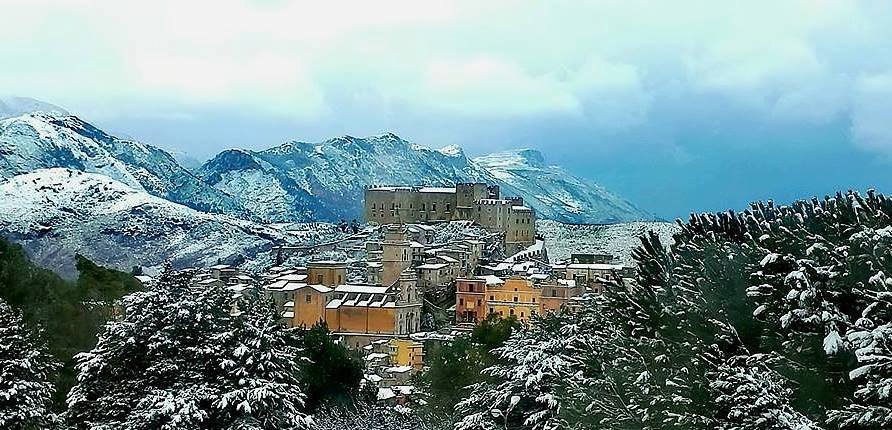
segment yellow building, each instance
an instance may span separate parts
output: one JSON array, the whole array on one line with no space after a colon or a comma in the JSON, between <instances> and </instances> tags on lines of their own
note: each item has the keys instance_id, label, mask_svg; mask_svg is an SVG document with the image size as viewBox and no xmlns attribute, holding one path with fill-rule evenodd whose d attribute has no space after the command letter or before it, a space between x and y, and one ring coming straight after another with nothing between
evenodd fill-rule
<instances>
[{"instance_id":1,"label":"yellow building","mask_svg":"<svg viewBox=\"0 0 892 430\"><path fill-rule=\"evenodd\" d=\"M554 283L534 284L531 280L520 277L514 277L504 280L492 275L482 277L456 280L456 321L460 323L478 323L492 313L503 317L514 316L520 321L526 322L534 315L543 315L549 312L555 312L565 307L575 297L579 297L585 289L572 280L557 279Z\"/></svg>"},{"instance_id":2,"label":"yellow building","mask_svg":"<svg viewBox=\"0 0 892 430\"><path fill-rule=\"evenodd\" d=\"M529 279L513 277L500 284L487 285L487 290L485 296L488 313L494 313L503 317L514 316L521 321L527 321L530 317L539 313L541 293Z\"/></svg>"},{"instance_id":3,"label":"yellow building","mask_svg":"<svg viewBox=\"0 0 892 430\"><path fill-rule=\"evenodd\" d=\"M422 368L424 361L424 347L422 343L407 339L391 339L389 343L390 349L390 357L391 363L395 366L410 366L418 370Z\"/></svg>"}]
</instances>

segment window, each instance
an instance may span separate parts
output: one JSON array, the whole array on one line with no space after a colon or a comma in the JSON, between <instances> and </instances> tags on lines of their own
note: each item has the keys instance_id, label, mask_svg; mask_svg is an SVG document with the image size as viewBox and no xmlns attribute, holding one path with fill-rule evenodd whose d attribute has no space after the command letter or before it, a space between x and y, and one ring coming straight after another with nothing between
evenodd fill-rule
<instances>
[{"instance_id":1,"label":"window","mask_svg":"<svg viewBox=\"0 0 892 430\"><path fill-rule=\"evenodd\" d=\"M482 304L482 302L479 298L477 301L477 306L481 306Z\"/></svg>"},{"instance_id":2,"label":"window","mask_svg":"<svg viewBox=\"0 0 892 430\"><path fill-rule=\"evenodd\" d=\"M306 299L306 303L310 303L312 302L312 298L311 294L306 294L305 301Z\"/></svg>"},{"instance_id":3,"label":"window","mask_svg":"<svg viewBox=\"0 0 892 430\"><path fill-rule=\"evenodd\" d=\"M317 277L317 284L323 284L323 280L324 278L322 274L318 274Z\"/></svg>"},{"instance_id":4,"label":"window","mask_svg":"<svg viewBox=\"0 0 892 430\"><path fill-rule=\"evenodd\" d=\"M451 207L451 206L448 202L446 205L446 211L449 212Z\"/></svg>"},{"instance_id":5,"label":"window","mask_svg":"<svg viewBox=\"0 0 892 430\"><path fill-rule=\"evenodd\" d=\"M516 296L514 296L513 299L514 302L518 302L518 297Z\"/></svg>"},{"instance_id":6,"label":"window","mask_svg":"<svg viewBox=\"0 0 892 430\"><path fill-rule=\"evenodd\" d=\"M431 210L435 212L436 210L436 203L432 203L432 208Z\"/></svg>"},{"instance_id":7,"label":"window","mask_svg":"<svg viewBox=\"0 0 892 430\"><path fill-rule=\"evenodd\" d=\"M490 295L489 300L494 300L494 296L492 295Z\"/></svg>"},{"instance_id":8,"label":"window","mask_svg":"<svg viewBox=\"0 0 892 430\"><path fill-rule=\"evenodd\" d=\"M464 305L464 301L463 298L459 298L459 304L460 306Z\"/></svg>"},{"instance_id":9,"label":"window","mask_svg":"<svg viewBox=\"0 0 892 430\"><path fill-rule=\"evenodd\" d=\"M514 309L510 309L509 311L509 315L514 315L515 313Z\"/></svg>"}]
</instances>

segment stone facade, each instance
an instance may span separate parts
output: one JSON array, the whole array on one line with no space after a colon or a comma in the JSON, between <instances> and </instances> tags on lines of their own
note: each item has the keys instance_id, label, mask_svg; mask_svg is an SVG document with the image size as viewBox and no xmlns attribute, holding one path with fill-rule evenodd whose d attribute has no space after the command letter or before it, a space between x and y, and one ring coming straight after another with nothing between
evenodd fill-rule
<instances>
[{"instance_id":1,"label":"stone facade","mask_svg":"<svg viewBox=\"0 0 892 430\"><path fill-rule=\"evenodd\" d=\"M453 187L371 187L366 189L365 196L364 213L366 221L381 224L429 223L462 220L472 221L491 231L504 233L506 253L513 254L535 243L536 232L534 211L524 205L522 198L502 198L499 193L499 188L482 183L460 183Z\"/></svg>"}]
</instances>

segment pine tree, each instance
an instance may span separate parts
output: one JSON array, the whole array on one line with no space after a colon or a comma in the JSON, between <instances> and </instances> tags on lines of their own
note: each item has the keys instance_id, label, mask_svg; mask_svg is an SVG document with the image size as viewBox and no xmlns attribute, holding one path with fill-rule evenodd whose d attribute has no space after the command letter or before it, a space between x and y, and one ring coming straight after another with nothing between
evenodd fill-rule
<instances>
[{"instance_id":1,"label":"pine tree","mask_svg":"<svg viewBox=\"0 0 892 430\"><path fill-rule=\"evenodd\" d=\"M186 277L167 273L153 290L129 295L122 300L123 318L108 324L94 349L77 357L78 382L68 396L68 421L81 428L107 429L118 428L143 429L216 428L268 429L304 428L309 422L302 410L304 396L300 386L297 364L301 357L289 332L280 326L271 306L260 300L243 304L244 312L231 316L231 294L223 287L191 291Z\"/></svg>"},{"instance_id":2,"label":"pine tree","mask_svg":"<svg viewBox=\"0 0 892 430\"><path fill-rule=\"evenodd\" d=\"M0 299L0 429L34 429L47 427L53 420L53 415L49 409L54 389L53 379L58 368L57 364L51 357L48 350L26 326L20 313L12 309L4 300Z\"/></svg>"}]
</instances>

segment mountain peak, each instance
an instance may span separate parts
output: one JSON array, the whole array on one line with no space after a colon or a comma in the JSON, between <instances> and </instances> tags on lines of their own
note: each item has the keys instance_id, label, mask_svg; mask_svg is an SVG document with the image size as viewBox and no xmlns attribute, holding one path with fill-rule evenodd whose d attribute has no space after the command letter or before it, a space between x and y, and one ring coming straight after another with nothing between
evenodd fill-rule
<instances>
[{"instance_id":1,"label":"mountain peak","mask_svg":"<svg viewBox=\"0 0 892 430\"><path fill-rule=\"evenodd\" d=\"M545 159L542 153L539 150L527 148L518 150L517 153L526 163L528 165L532 167L545 167Z\"/></svg>"},{"instance_id":2,"label":"mountain peak","mask_svg":"<svg viewBox=\"0 0 892 430\"><path fill-rule=\"evenodd\" d=\"M449 145L436 150L444 155L452 157L456 157L461 156L464 154L463 150L460 146L456 145Z\"/></svg>"},{"instance_id":3,"label":"mountain peak","mask_svg":"<svg viewBox=\"0 0 892 430\"><path fill-rule=\"evenodd\" d=\"M9 97L0 97L0 119L14 117L38 112L42 112L54 115L59 115L66 116L71 114L68 111L58 106L32 98L11 96Z\"/></svg>"},{"instance_id":4,"label":"mountain peak","mask_svg":"<svg viewBox=\"0 0 892 430\"><path fill-rule=\"evenodd\" d=\"M525 148L499 152L479 157L474 159L489 166L498 166L506 168L516 167L515 168L523 167L542 168L546 167L545 159L542 153L535 149Z\"/></svg>"}]
</instances>

